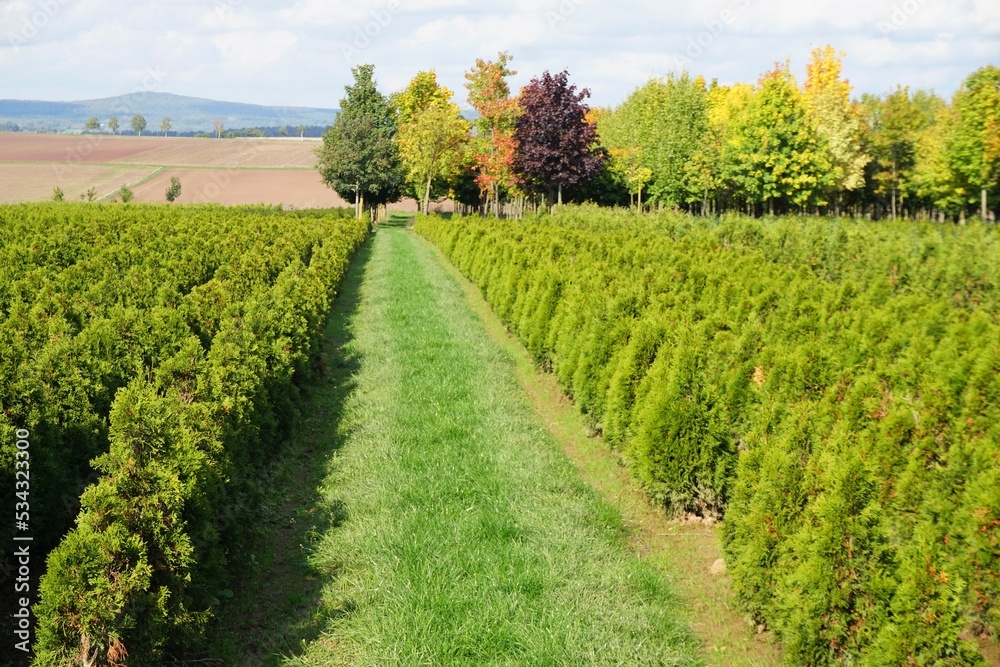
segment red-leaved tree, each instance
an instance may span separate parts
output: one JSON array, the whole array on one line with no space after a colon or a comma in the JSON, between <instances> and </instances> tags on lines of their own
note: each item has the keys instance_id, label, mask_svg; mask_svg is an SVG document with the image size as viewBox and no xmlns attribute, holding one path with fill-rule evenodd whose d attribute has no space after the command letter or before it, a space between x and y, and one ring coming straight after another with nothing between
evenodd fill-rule
<instances>
[{"instance_id":1,"label":"red-leaved tree","mask_svg":"<svg viewBox=\"0 0 1000 667\"><path fill-rule=\"evenodd\" d=\"M471 151L476 174L476 182L485 198L487 210L492 210L495 215L499 215L501 194L505 192L509 195L518 185L512 167L515 145L513 134L519 110L517 99L511 97L507 79L516 73L507 66L512 58L507 52L501 52L496 61L477 59L474 67L465 75L469 101L481 116L474 122L477 132L472 141Z\"/></svg>"},{"instance_id":2,"label":"red-leaved tree","mask_svg":"<svg viewBox=\"0 0 1000 667\"><path fill-rule=\"evenodd\" d=\"M529 191L545 195L550 199L562 203L563 190L588 182L599 175L607 158L606 150L598 146L596 127L585 119L590 108L582 101L591 95L588 89L577 90L576 86L569 84L567 70L553 76L547 70L540 78L535 78L522 90L520 98L521 114L517 119L514 137L518 146L513 161L513 168Z\"/></svg>"}]
</instances>

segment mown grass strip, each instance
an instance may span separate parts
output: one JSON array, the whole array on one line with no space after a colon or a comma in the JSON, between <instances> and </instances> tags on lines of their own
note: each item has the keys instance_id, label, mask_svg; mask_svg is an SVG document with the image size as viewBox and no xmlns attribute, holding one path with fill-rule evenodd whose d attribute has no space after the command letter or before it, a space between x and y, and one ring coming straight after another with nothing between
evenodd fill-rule
<instances>
[{"instance_id":1,"label":"mown grass strip","mask_svg":"<svg viewBox=\"0 0 1000 667\"><path fill-rule=\"evenodd\" d=\"M347 354L361 360L354 393L347 401L340 427L345 441L322 487L327 511L347 516L343 524L326 532L314 550L312 564L329 580L322 593L321 612L330 620L321 637L308 644L285 664L579 665L592 664L697 665L697 643L682 624L667 578L629 553L622 515L588 488L534 416L515 378L512 360L490 339L459 286L427 246L403 229L384 228L378 232L361 291L361 302Z\"/></svg>"},{"instance_id":2,"label":"mown grass strip","mask_svg":"<svg viewBox=\"0 0 1000 667\"><path fill-rule=\"evenodd\" d=\"M568 457L582 478L606 500L621 511L630 532L630 548L672 579L676 591L684 603L689 623L702 644L702 653L707 664L722 667L766 667L780 664L780 650L770 633L761 634L737 608L729 577L712 570L724 556L718 527L703 523L671 520L663 509L653 504L638 486L621 457L600 434L596 434L576 405L563 392L553 374L542 372L529 353L491 309L476 285L463 276L435 246L430 246L463 288L468 302L483 323L490 336L514 361L519 382L537 416Z\"/></svg>"}]
</instances>

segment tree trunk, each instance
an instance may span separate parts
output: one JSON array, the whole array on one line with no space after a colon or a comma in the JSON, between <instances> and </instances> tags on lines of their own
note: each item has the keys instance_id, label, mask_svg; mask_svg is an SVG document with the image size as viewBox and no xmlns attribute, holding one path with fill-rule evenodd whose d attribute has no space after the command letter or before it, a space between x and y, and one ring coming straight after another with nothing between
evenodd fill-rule
<instances>
[{"instance_id":1,"label":"tree trunk","mask_svg":"<svg viewBox=\"0 0 1000 667\"><path fill-rule=\"evenodd\" d=\"M432 181L432 177L429 177L427 181L424 199L423 204L423 214L428 216L429 210L429 198L431 193Z\"/></svg>"},{"instance_id":2,"label":"tree trunk","mask_svg":"<svg viewBox=\"0 0 1000 667\"><path fill-rule=\"evenodd\" d=\"M557 202L560 207L563 204L562 193L562 186L561 182L558 186L558 197ZM641 198L641 193L640 196ZM640 205L641 207L641 202Z\"/></svg>"},{"instance_id":3,"label":"tree trunk","mask_svg":"<svg viewBox=\"0 0 1000 667\"><path fill-rule=\"evenodd\" d=\"M892 168L893 181L892 185L891 208L891 216L893 221L895 221L897 217L897 206L896 202L897 182L896 165L894 160Z\"/></svg>"},{"instance_id":4,"label":"tree trunk","mask_svg":"<svg viewBox=\"0 0 1000 667\"><path fill-rule=\"evenodd\" d=\"M981 216L983 221L986 222L988 217L988 199L987 190L984 186L981 191Z\"/></svg>"}]
</instances>

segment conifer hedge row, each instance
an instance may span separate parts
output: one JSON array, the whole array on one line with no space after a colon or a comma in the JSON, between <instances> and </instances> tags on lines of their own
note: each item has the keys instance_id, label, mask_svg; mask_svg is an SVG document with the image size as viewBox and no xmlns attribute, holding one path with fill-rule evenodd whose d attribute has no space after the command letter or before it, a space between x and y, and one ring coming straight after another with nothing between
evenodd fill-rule
<instances>
[{"instance_id":1,"label":"conifer hedge row","mask_svg":"<svg viewBox=\"0 0 1000 667\"><path fill-rule=\"evenodd\" d=\"M479 286L492 308L625 458L648 494L675 512L724 517L723 538L736 594L749 613L778 633L790 664L965 665L982 662L971 634L1000 631L1000 328L996 309L1000 246L997 230L981 226L959 228L814 219L755 220L733 217L711 221L672 215L646 217L569 207L555 217L534 217L524 221L419 219L415 226Z\"/></svg>"},{"instance_id":2,"label":"conifer hedge row","mask_svg":"<svg viewBox=\"0 0 1000 667\"><path fill-rule=\"evenodd\" d=\"M115 393L139 374L147 374L176 353L192 331L207 345L215 331L219 314L229 300L240 300L257 284L271 283L288 264L296 260L306 261L331 224L315 214L298 222L271 208L245 208L229 211L221 207L141 207L65 204L0 205L0 407L0 486L13 489L14 428L29 428L40 446L33 454L31 533L41 551L52 547L62 537L76 511L83 488L96 479L88 462L107 450L107 419ZM0 561L10 546L11 522L0 523Z\"/></svg>"},{"instance_id":3,"label":"conifer hedge row","mask_svg":"<svg viewBox=\"0 0 1000 667\"><path fill-rule=\"evenodd\" d=\"M32 529L42 542L56 542L66 527L66 516L80 510L74 527L50 554L35 611L38 620L37 665L94 664L159 664L163 647L196 640L228 580L225 568L259 514L257 480L276 442L294 417L299 381L311 372L334 293L351 255L367 235L367 223L337 212L289 213L263 208L63 205L0 206L0 269L9 278L0 295L0 387L3 476L12 476L12 428L32 430ZM88 479L91 458L96 470Z\"/></svg>"}]
</instances>

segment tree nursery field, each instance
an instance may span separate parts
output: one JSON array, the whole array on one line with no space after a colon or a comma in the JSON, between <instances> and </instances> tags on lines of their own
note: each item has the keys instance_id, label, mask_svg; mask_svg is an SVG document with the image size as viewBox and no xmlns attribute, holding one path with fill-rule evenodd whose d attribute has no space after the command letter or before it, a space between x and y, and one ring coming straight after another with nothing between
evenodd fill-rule
<instances>
[{"instance_id":1,"label":"tree nursery field","mask_svg":"<svg viewBox=\"0 0 1000 667\"><path fill-rule=\"evenodd\" d=\"M685 72L647 81L616 107L591 108L567 71L540 73L514 93L510 54L476 62L465 74L469 112L429 69L389 96L379 90L372 65L359 65L322 142L221 138L183 139L104 136L95 117L79 137L0 134L0 480L13 513L0 527L2 644L0 663L54 667L197 665L553 665L943 667L1000 665L1000 143L1000 68L989 64L967 75L951 98L905 87L852 99L840 52L829 46L813 50L801 86L786 60L751 83L724 84Z\"/></svg>"},{"instance_id":2,"label":"tree nursery field","mask_svg":"<svg viewBox=\"0 0 1000 667\"><path fill-rule=\"evenodd\" d=\"M500 318L621 454L649 498L676 514L718 516L736 600L754 620L774 630L791 664L979 664L981 660L974 638L998 632L1000 505L1000 329L998 293L1000 238L993 226L883 225L842 219L643 216L584 208L514 222L420 219L415 226L475 282Z\"/></svg>"},{"instance_id":3,"label":"tree nursery field","mask_svg":"<svg viewBox=\"0 0 1000 667\"><path fill-rule=\"evenodd\" d=\"M991 225L883 224L835 218L697 218L570 206L522 220L419 217L415 230L443 251L440 256L395 217L369 238L369 223L341 211L52 203L0 207L3 478L24 505L0 542L9 562L31 535L35 664L162 664L166 660L267 664L773 664L775 653L738 638L700 638L671 572L637 551L621 507L590 488L527 403L508 357L487 334L442 257L466 274L539 369L554 376L601 442L617 452L654 512L719 522L734 607L774 637L787 664L983 664L994 657L997 620L1000 328L997 294L1000 237ZM276 617L256 608L273 598Z\"/></svg>"}]
</instances>

